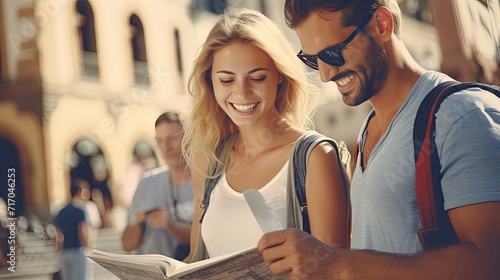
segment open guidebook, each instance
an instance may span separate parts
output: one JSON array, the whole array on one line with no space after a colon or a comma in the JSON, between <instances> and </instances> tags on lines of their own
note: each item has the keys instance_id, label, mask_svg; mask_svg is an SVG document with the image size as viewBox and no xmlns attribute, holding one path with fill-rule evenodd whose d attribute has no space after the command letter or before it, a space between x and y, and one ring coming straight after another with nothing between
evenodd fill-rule
<instances>
[{"instance_id":1,"label":"open guidebook","mask_svg":"<svg viewBox=\"0 0 500 280\"><path fill-rule=\"evenodd\" d=\"M187 279L192 280L241 279L287 279L283 277L275 275L271 272L267 263L263 261L261 253L254 247L230 254L193 263L187 264L165 256L152 254L146 255L114 254L93 249L88 257L107 270L122 280L165 279L173 279L178 280ZM263 231L267 232L283 228L280 223L275 214L267 205L265 200L259 192L254 189L243 192L245 198Z\"/></svg>"},{"instance_id":2,"label":"open guidebook","mask_svg":"<svg viewBox=\"0 0 500 280\"><path fill-rule=\"evenodd\" d=\"M113 274L122 280L164 279L173 279L177 280L188 279L192 280L219 279L284 279L286 278L274 275L269 269L269 265L263 261L262 256L255 247L240 252L189 264L184 263L165 256L152 254L148 255L140 255L116 254L93 250L88 257Z\"/></svg>"}]
</instances>

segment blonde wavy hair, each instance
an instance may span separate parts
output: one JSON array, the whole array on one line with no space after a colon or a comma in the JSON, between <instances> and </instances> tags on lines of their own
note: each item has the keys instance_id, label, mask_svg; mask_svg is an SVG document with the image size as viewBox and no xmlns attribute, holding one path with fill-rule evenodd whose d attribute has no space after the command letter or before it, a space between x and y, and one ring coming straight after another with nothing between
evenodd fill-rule
<instances>
[{"instance_id":1,"label":"blonde wavy hair","mask_svg":"<svg viewBox=\"0 0 500 280\"><path fill-rule=\"evenodd\" d=\"M195 61L189 77L188 88L191 97L190 112L186 118L185 133L183 140L183 152L191 168L208 177L212 177L200 162L208 163L208 166L218 167L218 176L223 170L222 163L217 159L216 151L230 136L238 132L238 128L219 106L215 98L211 77L214 52L232 42L238 41L251 44L263 50L273 59L279 73L284 77L284 83L279 87L276 102L276 108L279 114L293 125L304 129L313 128L312 115L316 108L315 97L318 89L310 82L302 64L296 57L296 53L280 28L271 20L259 12L245 9L240 10L230 9L219 17L215 25L210 32Z\"/></svg>"}]
</instances>

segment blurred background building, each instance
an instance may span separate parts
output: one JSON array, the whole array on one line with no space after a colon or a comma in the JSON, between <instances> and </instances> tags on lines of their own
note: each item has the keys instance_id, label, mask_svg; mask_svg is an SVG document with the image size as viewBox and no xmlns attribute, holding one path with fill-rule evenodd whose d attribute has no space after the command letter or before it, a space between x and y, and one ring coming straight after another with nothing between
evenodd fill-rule
<instances>
[{"instance_id":1,"label":"blurred background building","mask_svg":"<svg viewBox=\"0 0 500 280\"><path fill-rule=\"evenodd\" d=\"M300 47L295 33L285 26L282 0L22 0L0 0L0 198L8 201L7 169L15 169L15 215L28 218L24 228L33 231L32 221L37 220L41 226L51 224L52 216L69 200L69 178L76 175L88 181L94 191L93 198L101 207L104 227L121 228L125 223L123 212L139 178L144 170L163 164L154 144L154 120L163 110L177 110L186 114L188 104L187 81L192 63L216 16L232 5L260 10L280 25L298 51ZM424 68L442 71L459 80L500 84L500 5L498 0L398 0L404 15L402 30L403 39L410 52ZM334 83L324 84L318 83L322 90L321 101L314 118L317 130L353 146L361 123L371 108L369 104L354 108L343 105Z\"/></svg>"}]
</instances>

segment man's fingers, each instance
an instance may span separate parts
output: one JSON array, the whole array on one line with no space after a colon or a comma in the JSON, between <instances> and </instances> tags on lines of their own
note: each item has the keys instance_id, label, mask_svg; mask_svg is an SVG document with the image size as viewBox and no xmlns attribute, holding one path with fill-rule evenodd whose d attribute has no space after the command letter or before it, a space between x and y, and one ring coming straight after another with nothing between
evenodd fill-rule
<instances>
[{"instance_id":1,"label":"man's fingers","mask_svg":"<svg viewBox=\"0 0 500 280\"><path fill-rule=\"evenodd\" d=\"M267 248L268 248L280 245L294 238L297 234L297 230L295 229L283 229L285 230L281 230L267 233L262 236L258 243L257 247L260 252L261 252Z\"/></svg>"},{"instance_id":2,"label":"man's fingers","mask_svg":"<svg viewBox=\"0 0 500 280\"><path fill-rule=\"evenodd\" d=\"M156 209L155 209L149 212L149 214L153 214L164 213L168 213L167 209L163 208L158 208Z\"/></svg>"},{"instance_id":3,"label":"man's fingers","mask_svg":"<svg viewBox=\"0 0 500 280\"><path fill-rule=\"evenodd\" d=\"M281 275L286 276L292 271L292 267L289 262L288 257L284 252L281 247L278 248L272 247L266 249L262 252L264 260L268 263L272 272L277 275Z\"/></svg>"},{"instance_id":4,"label":"man's fingers","mask_svg":"<svg viewBox=\"0 0 500 280\"><path fill-rule=\"evenodd\" d=\"M138 225L142 223L146 218L146 213L144 212L136 212L133 217L132 224L133 225Z\"/></svg>"},{"instance_id":5,"label":"man's fingers","mask_svg":"<svg viewBox=\"0 0 500 280\"><path fill-rule=\"evenodd\" d=\"M274 261L270 265L270 269L273 273L277 275L281 275L287 277L287 279L308 279L303 277L307 276L306 275L307 269L304 269L304 265L308 265L306 263L302 263L303 259L299 255L295 254L290 254L286 251L281 253L281 258L277 257L280 256L276 253L277 249L274 250L270 249L268 251L273 253ZM263 251L267 252L268 250Z\"/></svg>"},{"instance_id":6,"label":"man's fingers","mask_svg":"<svg viewBox=\"0 0 500 280\"><path fill-rule=\"evenodd\" d=\"M293 246L289 246L293 244L290 239L286 239L291 235L288 229L282 231L278 231L266 234L261 239L258 244L258 248L261 252L265 261L269 264L272 269L273 273L278 274L284 274L289 272L292 268L290 261L292 259L291 255L295 254L295 250Z\"/></svg>"},{"instance_id":7,"label":"man's fingers","mask_svg":"<svg viewBox=\"0 0 500 280\"><path fill-rule=\"evenodd\" d=\"M305 256L299 252L295 251L290 246L286 248L292 250L286 250L282 254L282 258L275 259L270 265L270 270L275 274L284 276L288 279L321 279L319 278L312 278L317 272L321 270L321 263L312 256ZM265 250L265 252L269 250Z\"/></svg>"},{"instance_id":8,"label":"man's fingers","mask_svg":"<svg viewBox=\"0 0 500 280\"><path fill-rule=\"evenodd\" d=\"M315 239L310 235L302 231L293 229L289 229L265 234L258 243L258 249L262 252L263 258L270 266L270 270L275 274L284 276L290 279L320 279L319 276L325 268L325 263L333 249Z\"/></svg>"},{"instance_id":9,"label":"man's fingers","mask_svg":"<svg viewBox=\"0 0 500 280\"><path fill-rule=\"evenodd\" d=\"M284 262L281 260L280 260L270 264L270 269L273 274L285 276L288 278L288 276L292 270L290 267L286 266Z\"/></svg>"},{"instance_id":10,"label":"man's fingers","mask_svg":"<svg viewBox=\"0 0 500 280\"><path fill-rule=\"evenodd\" d=\"M152 219L168 220L169 216L169 212L165 209L156 209L158 210L151 211L149 214L150 221Z\"/></svg>"},{"instance_id":11,"label":"man's fingers","mask_svg":"<svg viewBox=\"0 0 500 280\"><path fill-rule=\"evenodd\" d=\"M162 208L159 208L149 212L148 216L149 220L148 227L153 228L162 227L167 228L169 223L170 223L170 218L169 213L166 209Z\"/></svg>"},{"instance_id":12,"label":"man's fingers","mask_svg":"<svg viewBox=\"0 0 500 280\"><path fill-rule=\"evenodd\" d=\"M260 239L257 245L257 249L261 252L268 248L281 244L282 242L279 241L279 232L271 232L263 235Z\"/></svg>"},{"instance_id":13,"label":"man's fingers","mask_svg":"<svg viewBox=\"0 0 500 280\"><path fill-rule=\"evenodd\" d=\"M262 252L263 258L267 263L272 264L282 259L286 256L282 247L277 248L271 247L267 248L265 248Z\"/></svg>"}]
</instances>

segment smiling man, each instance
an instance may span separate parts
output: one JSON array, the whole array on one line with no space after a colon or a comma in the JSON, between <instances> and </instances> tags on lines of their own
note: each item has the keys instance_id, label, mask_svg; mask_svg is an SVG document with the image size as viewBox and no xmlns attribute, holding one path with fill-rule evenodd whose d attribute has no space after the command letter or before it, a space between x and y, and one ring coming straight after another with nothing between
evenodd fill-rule
<instances>
[{"instance_id":1,"label":"smiling man","mask_svg":"<svg viewBox=\"0 0 500 280\"><path fill-rule=\"evenodd\" d=\"M191 224L193 213L193 196L190 170L182 155L183 121L179 113L175 112L165 112L158 117L155 123L155 138L162 156L166 163L166 166L154 169L146 173L140 181L133 198L128 215L128 224L122 235L122 244L125 251L129 252L134 250L139 254L160 254L182 260L189 254L189 243Z\"/></svg>"},{"instance_id":2,"label":"smiling man","mask_svg":"<svg viewBox=\"0 0 500 280\"><path fill-rule=\"evenodd\" d=\"M496 213L500 212L500 174L497 170L500 165L500 100L488 92L475 88L455 93L444 101L436 116L436 144L441 166L441 184L444 196L444 205L459 240L458 244L431 251L423 251L416 232L421 228L415 186L415 168L413 144L413 126L418 107L429 91L437 85L452 78L438 72L425 70L414 61L401 40L400 31L401 19L400 10L396 0L322 1L287 0L285 4L285 17L289 26L297 32L302 48L297 56L308 66L318 71L323 82L334 82L347 105L354 106L369 101L374 108L365 121L360 132L358 158L351 186L352 220L352 250L335 249L302 232L290 229L267 234L260 240L259 247L273 272L295 279L500 279L500 221Z\"/></svg>"}]
</instances>

